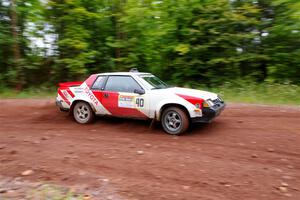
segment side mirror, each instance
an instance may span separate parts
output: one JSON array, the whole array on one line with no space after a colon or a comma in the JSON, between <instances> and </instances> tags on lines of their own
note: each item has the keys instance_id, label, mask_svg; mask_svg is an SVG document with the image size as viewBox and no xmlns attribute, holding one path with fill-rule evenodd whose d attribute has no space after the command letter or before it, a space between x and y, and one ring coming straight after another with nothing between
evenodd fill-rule
<instances>
[{"instance_id":1,"label":"side mirror","mask_svg":"<svg viewBox=\"0 0 300 200\"><path fill-rule=\"evenodd\" d=\"M136 89L135 88L134 93L141 95L145 94L145 90L143 89Z\"/></svg>"}]
</instances>

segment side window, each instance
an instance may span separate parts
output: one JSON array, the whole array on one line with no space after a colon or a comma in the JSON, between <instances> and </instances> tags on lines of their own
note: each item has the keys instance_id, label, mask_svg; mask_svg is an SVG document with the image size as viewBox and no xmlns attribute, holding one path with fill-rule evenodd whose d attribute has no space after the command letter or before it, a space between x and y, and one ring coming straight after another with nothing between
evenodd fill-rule
<instances>
[{"instance_id":1,"label":"side window","mask_svg":"<svg viewBox=\"0 0 300 200\"><path fill-rule=\"evenodd\" d=\"M140 85L131 77L129 76L109 76L109 77L106 84L105 89L107 91L125 92L133 93L135 89L141 89Z\"/></svg>"},{"instance_id":2,"label":"side window","mask_svg":"<svg viewBox=\"0 0 300 200\"><path fill-rule=\"evenodd\" d=\"M104 87L104 83L106 78L106 76L98 76L92 87L92 89L99 90L100 90Z\"/></svg>"}]
</instances>

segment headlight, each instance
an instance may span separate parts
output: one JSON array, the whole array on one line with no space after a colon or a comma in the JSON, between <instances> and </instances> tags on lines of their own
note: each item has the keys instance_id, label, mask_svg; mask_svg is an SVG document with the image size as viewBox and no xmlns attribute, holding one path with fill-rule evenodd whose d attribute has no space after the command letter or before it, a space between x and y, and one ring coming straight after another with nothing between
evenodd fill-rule
<instances>
[{"instance_id":1,"label":"headlight","mask_svg":"<svg viewBox=\"0 0 300 200\"><path fill-rule=\"evenodd\" d=\"M209 102L207 101L203 101L202 105L204 109L205 108L209 108L210 106Z\"/></svg>"},{"instance_id":2,"label":"headlight","mask_svg":"<svg viewBox=\"0 0 300 200\"><path fill-rule=\"evenodd\" d=\"M204 101L202 105L204 106L202 107L209 107L207 108L214 106L214 103L209 99L205 101Z\"/></svg>"}]
</instances>

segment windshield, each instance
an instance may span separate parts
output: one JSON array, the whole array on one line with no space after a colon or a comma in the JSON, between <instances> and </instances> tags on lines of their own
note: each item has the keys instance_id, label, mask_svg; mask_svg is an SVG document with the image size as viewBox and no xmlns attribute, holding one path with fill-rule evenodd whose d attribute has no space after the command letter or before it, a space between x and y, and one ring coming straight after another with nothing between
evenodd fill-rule
<instances>
[{"instance_id":1,"label":"windshield","mask_svg":"<svg viewBox=\"0 0 300 200\"><path fill-rule=\"evenodd\" d=\"M141 79L142 78L152 86L154 87L151 89L164 89L169 87L169 86L157 77L153 75L140 75Z\"/></svg>"}]
</instances>

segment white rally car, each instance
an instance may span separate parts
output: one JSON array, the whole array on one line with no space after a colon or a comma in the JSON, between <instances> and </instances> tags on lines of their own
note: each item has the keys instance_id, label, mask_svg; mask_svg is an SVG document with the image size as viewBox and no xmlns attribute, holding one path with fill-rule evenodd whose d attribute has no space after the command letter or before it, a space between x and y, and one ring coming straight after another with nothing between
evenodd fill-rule
<instances>
[{"instance_id":1,"label":"white rally car","mask_svg":"<svg viewBox=\"0 0 300 200\"><path fill-rule=\"evenodd\" d=\"M224 102L217 94L199 90L176 87L171 87L155 76L149 73L142 73L132 69L130 72L121 72L94 74L83 82L72 82L60 83L56 100L56 105L63 111L69 111L77 122L83 124L89 123L94 119L95 115L107 115L119 117L123 117L147 119L151 119L154 121L160 121L165 132L174 135L179 135L187 130L191 122L209 122L221 113L225 106Z\"/></svg>"}]
</instances>

